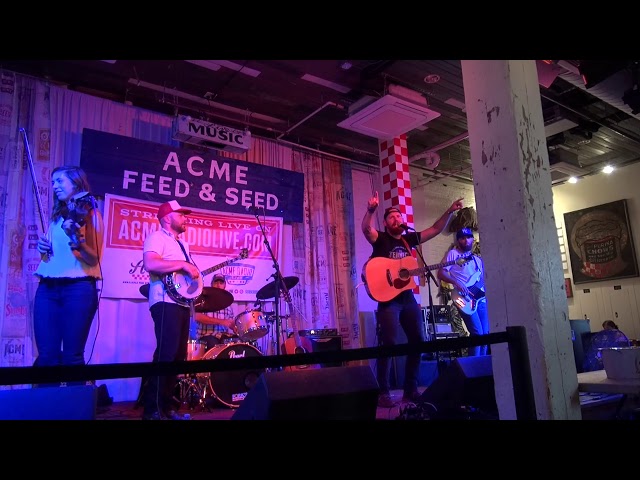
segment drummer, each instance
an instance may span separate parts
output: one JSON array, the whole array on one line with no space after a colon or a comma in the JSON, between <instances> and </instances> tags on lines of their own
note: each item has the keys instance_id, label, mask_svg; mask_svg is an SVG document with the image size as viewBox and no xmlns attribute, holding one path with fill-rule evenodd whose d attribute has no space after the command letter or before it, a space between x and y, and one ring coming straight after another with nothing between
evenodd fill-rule
<instances>
[{"instance_id":1,"label":"drummer","mask_svg":"<svg viewBox=\"0 0 640 480\"><path fill-rule=\"evenodd\" d=\"M195 319L197 323L197 333L198 340L206 344L205 351L216 345L224 343L238 337L235 331L234 312L231 305L226 308L213 312L203 313L197 312ZM211 286L214 288L226 289L226 279L223 274L217 273L212 277Z\"/></svg>"}]
</instances>

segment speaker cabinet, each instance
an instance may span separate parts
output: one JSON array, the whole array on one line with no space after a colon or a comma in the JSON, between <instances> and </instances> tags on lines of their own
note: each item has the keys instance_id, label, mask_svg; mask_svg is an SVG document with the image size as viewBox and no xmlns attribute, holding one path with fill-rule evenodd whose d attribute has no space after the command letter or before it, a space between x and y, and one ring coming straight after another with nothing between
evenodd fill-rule
<instances>
[{"instance_id":1,"label":"speaker cabinet","mask_svg":"<svg viewBox=\"0 0 640 480\"><path fill-rule=\"evenodd\" d=\"M305 337L309 339L311 343L313 353L317 352L334 351L342 351L342 337L338 335L330 335L312 334L305 330L301 330L298 334L302 337ZM322 368L330 367L343 366L345 362L329 362L320 364ZM289 338L293 337L293 333L289 334Z\"/></svg>"},{"instance_id":2,"label":"speaker cabinet","mask_svg":"<svg viewBox=\"0 0 640 480\"><path fill-rule=\"evenodd\" d=\"M96 387L92 385L83 385L79 386L29 388L9 390L0 390L0 420L95 420L96 416L97 396Z\"/></svg>"},{"instance_id":3,"label":"speaker cabinet","mask_svg":"<svg viewBox=\"0 0 640 480\"><path fill-rule=\"evenodd\" d=\"M376 416L379 387L370 366L365 365L341 367L268 372L262 373L230 420L375 420Z\"/></svg>"},{"instance_id":4,"label":"speaker cabinet","mask_svg":"<svg viewBox=\"0 0 640 480\"><path fill-rule=\"evenodd\" d=\"M492 366L492 360L490 355L484 356L462 357L453 360L420 397L420 401L432 404L443 415L458 410L462 407L471 407L479 409L486 413L497 413Z\"/></svg>"}]
</instances>

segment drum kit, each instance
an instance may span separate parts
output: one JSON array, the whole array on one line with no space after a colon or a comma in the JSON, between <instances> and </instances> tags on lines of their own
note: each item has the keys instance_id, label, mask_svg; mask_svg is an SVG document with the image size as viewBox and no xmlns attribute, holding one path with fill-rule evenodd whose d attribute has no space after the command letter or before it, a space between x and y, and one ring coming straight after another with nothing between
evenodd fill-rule
<instances>
[{"instance_id":1,"label":"drum kit","mask_svg":"<svg viewBox=\"0 0 640 480\"><path fill-rule=\"evenodd\" d=\"M271 328L271 324L276 321L275 302L281 302L274 281L262 287L256 294L256 302L253 309L247 309L234 317L235 334L217 333L219 344L207 349L205 343L197 340L189 340L187 360L212 360L220 358L241 358L262 356L263 352L276 351L278 345L277 332L271 340L273 348L269 348L269 344L260 346L258 341L265 341L269 333L275 330ZM237 408L265 369L245 369L180 375L176 391L176 400L192 409L197 407L208 409L211 401L216 400L229 408ZM194 303L194 311L203 313L216 312L228 307L235 301L231 292L219 288L205 287L202 294ZM283 277L288 291L299 283L298 277ZM274 300L269 306L275 310L269 310L267 300ZM281 318L288 318L289 315L277 315ZM207 320L197 320L206 325Z\"/></svg>"}]
</instances>

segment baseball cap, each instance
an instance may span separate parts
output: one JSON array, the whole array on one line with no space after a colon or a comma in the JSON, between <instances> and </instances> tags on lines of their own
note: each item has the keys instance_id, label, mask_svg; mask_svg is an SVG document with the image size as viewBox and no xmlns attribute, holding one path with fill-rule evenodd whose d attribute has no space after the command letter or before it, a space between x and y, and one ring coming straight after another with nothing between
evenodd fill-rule
<instances>
[{"instance_id":1,"label":"baseball cap","mask_svg":"<svg viewBox=\"0 0 640 480\"><path fill-rule=\"evenodd\" d=\"M184 214L189 214L193 212L188 209L184 208L175 200L171 200L160 205L158 209L157 218L160 219L170 213L175 212L180 212Z\"/></svg>"},{"instance_id":2,"label":"baseball cap","mask_svg":"<svg viewBox=\"0 0 640 480\"><path fill-rule=\"evenodd\" d=\"M461 229L459 229L456 234L456 240L457 240L464 237L474 237L473 233L471 229L467 227Z\"/></svg>"},{"instance_id":3,"label":"baseball cap","mask_svg":"<svg viewBox=\"0 0 640 480\"><path fill-rule=\"evenodd\" d=\"M386 220L387 216L391 213L395 211L395 212L402 213L399 208L395 206L392 206L385 209L383 218Z\"/></svg>"},{"instance_id":4,"label":"baseball cap","mask_svg":"<svg viewBox=\"0 0 640 480\"><path fill-rule=\"evenodd\" d=\"M212 279L212 283L218 280L225 281L226 283L226 279L224 275L220 273L218 273L214 275Z\"/></svg>"}]
</instances>

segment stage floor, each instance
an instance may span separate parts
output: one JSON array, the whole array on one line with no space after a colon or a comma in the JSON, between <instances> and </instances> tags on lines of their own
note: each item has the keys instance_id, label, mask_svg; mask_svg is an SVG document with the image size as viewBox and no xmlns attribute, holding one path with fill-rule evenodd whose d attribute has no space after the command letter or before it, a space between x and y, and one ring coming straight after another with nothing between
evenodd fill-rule
<instances>
[{"instance_id":1,"label":"stage floor","mask_svg":"<svg viewBox=\"0 0 640 480\"><path fill-rule=\"evenodd\" d=\"M134 402L115 402L108 406L99 406L97 409L96 420L141 420L142 414L142 408ZM208 408L204 408L197 406L193 409L186 405L182 405L177 412L181 414L188 414L193 421L209 420L230 420L236 409L224 405L214 406ZM392 390L391 394L393 400L398 402L397 406L390 408L377 408L376 416L376 420L396 420L407 406L407 404L401 404L402 394L402 390ZM418 388L422 394L425 388Z\"/></svg>"}]
</instances>

